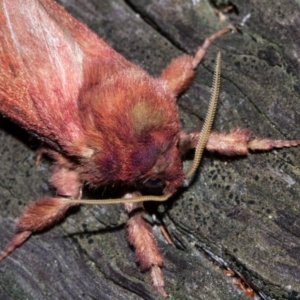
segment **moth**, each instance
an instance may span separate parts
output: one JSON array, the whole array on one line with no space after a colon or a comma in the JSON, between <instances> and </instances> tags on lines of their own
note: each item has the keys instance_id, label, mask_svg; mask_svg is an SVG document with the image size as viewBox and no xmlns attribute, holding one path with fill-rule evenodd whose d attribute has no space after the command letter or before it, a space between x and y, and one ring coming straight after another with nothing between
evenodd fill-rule
<instances>
[{"instance_id":1,"label":"moth","mask_svg":"<svg viewBox=\"0 0 300 300\"><path fill-rule=\"evenodd\" d=\"M218 92L220 68L220 56L218 56L215 81L211 105L206 124L201 132L188 133L181 129L176 102L178 96L188 88L194 78L196 70L211 42L231 30L228 26L209 37L193 56L183 55L171 61L162 71L158 78L154 78L141 68L125 59L83 24L76 20L53 0L0 0L1 29L0 36L0 105L1 113L29 131L42 142L39 155L46 154L53 159L53 168L50 182L56 190L57 197L45 197L30 204L21 216L17 224L17 232L0 257L0 262L27 240L32 234L50 228L63 219L70 208L83 203L90 204L123 203L129 215L127 226L129 243L135 248L136 259L142 271L149 271L153 286L163 296L167 296L162 271L163 259L153 235L151 227L144 219L143 201L163 201L174 195L198 166L204 148L225 155L245 155L250 151L296 146L300 144L300 140L287 141L258 138L253 136L250 130L237 128L228 133L210 132ZM81 199L83 186L95 188L106 186L119 186L123 193L123 198L118 199L88 200ZM183 171L182 156L191 149L195 149L195 160L187 172Z\"/></svg>"}]
</instances>

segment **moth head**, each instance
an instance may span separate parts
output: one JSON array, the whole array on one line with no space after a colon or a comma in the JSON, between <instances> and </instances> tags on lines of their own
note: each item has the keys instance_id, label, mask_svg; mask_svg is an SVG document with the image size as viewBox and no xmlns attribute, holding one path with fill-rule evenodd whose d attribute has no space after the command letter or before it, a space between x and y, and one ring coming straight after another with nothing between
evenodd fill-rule
<instances>
[{"instance_id":1,"label":"moth head","mask_svg":"<svg viewBox=\"0 0 300 300\"><path fill-rule=\"evenodd\" d=\"M100 185L113 184L118 181L125 185L134 186L146 194L157 194L172 193L183 183L182 164L177 146L180 128L176 99L165 87L164 83L159 79L154 79L143 71L135 70L134 77L129 69L125 69L122 75L91 86L84 93L84 97L81 102L83 104L80 110L87 137L87 144L95 151L88 164L89 170L85 172L86 176L91 176L85 180L95 186Z\"/></svg>"},{"instance_id":2,"label":"moth head","mask_svg":"<svg viewBox=\"0 0 300 300\"><path fill-rule=\"evenodd\" d=\"M135 76L132 84L120 77L112 81L114 89L101 87L102 97L88 99L90 114L87 118L95 129L99 130L98 138L93 141L100 144L99 159L93 161L101 167L100 175L107 181L121 181L125 183L138 185L150 195L130 199L130 202L147 201L165 201L183 184L184 179L193 175L198 166L210 132L216 107L219 90L220 78L220 52L217 59L212 95L210 105L202 131L196 148L194 161L187 172L183 173L180 152L177 148L180 128L177 110L176 99L164 89L163 85L141 73L139 79ZM90 203L115 203L126 202L126 199L109 199L109 200L96 202L90 201ZM111 104L110 99L114 99L114 105ZM163 193L160 197L154 195ZM93 175L95 172L87 172Z\"/></svg>"}]
</instances>

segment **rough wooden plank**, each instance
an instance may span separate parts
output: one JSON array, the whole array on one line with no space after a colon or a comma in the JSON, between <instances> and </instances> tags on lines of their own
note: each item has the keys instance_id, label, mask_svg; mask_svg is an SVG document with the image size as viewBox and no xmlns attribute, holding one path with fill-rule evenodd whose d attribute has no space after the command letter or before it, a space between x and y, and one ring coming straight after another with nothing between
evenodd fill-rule
<instances>
[{"instance_id":1,"label":"rough wooden plank","mask_svg":"<svg viewBox=\"0 0 300 300\"><path fill-rule=\"evenodd\" d=\"M168 212L173 227L190 236L190 240L203 245L224 259L237 269L265 295L280 299L296 299L299 295L299 215L299 150L291 149L268 154L252 155L247 159L229 160L211 156L204 159L200 175L192 188L182 195L182 201L177 201ZM225 38L215 43L203 64L205 68L211 70L211 61L217 50L222 49L223 59L223 83L221 89L221 103L219 107L215 128L219 130L229 129L235 126L249 127L258 135L292 138L299 136L299 14L299 4L295 1L282 1L274 6L267 1L233 1L240 15L229 18L238 24L246 20L245 25L241 26L242 34ZM180 7L180 18L173 18L163 12L156 1L131 1L136 9L151 15L151 21L169 37L174 37L172 42L191 54L197 45L198 25L203 18L200 8L203 2L198 3L199 11L190 3L179 4L172 1L173 12ZM194 96L185 97L179 102L187 115L192 107L200 110L199 117L203 118L204 113L196 95L205 90L206 75L200 70L199 81L189 93ZM171 7L171 1L163 1L167 10ZM190 21L185 19L186 15L192 16ZM209 21L210 28L216 28ZM193 126L198 123L193 120ZM189 115L185 120L189 122Z\"/></svg>"},{"instance_id":2,"label":"rough wooden plank","mask_svg":"<svg viewBox=\"0 0 300 300\"><path fill-rule=\"evenodd\" d=\"M160 240L160 245L165 257L164 273L166 280L166 287L171 299L242 299L247 297L203 255L203 251L209 251L246 277L264 295L278 299L296 299L300 292L299 275L299 174L298 163L300 154L298 149L290 149L267 154L256 154L240 159L228 159L206 153L199 173L190 189L158 208L169 231L181 249L174 249ZM228 35L215 43L210 50L191 89L180 98L182 124L187 128L200 129L205 115L212 77L213 61L218 50L222 51L223 60L221 98L215 125L216 130L228 130L236 126L251 128L257 135L284 138L296 138L300 136L298 111L299 103L299 60L298 55L299 8L296 1L280 1L280 8L265 1L234 1L239 12L239 16L229 15L234 22L239 23L250 13L250 17L242 28L243 34ZM124 224L126 216L120 206L94 207L83 207L51 231L33 237L0 265L0 298L6 299L157 299L146 274L141 274L134 262L134 254L127 244ZM157 74L169 60L184 51L192 54L204 38L222 26L208 2L204 1L83 1L63 0L65 7L87 24L115 48L129 59L141 65L153 74ZM1 249L13 234L14 222L27 203L49 192L46 180L49 172L45 163L38 168L34 167L34 152L23 145L24 133L2 120L0 173L3 180L0 186L0 229Z\"/></svg>"}]
</instances>

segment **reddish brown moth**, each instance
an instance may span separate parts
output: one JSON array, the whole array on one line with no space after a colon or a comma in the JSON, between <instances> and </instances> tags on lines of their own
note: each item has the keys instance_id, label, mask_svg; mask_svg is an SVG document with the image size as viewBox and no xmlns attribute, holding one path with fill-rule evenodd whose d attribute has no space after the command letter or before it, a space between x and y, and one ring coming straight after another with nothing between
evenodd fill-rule
<instances>
[{"instance_id":1,"label":"reddish brown moth","mask_svg":"<svg viewBox=\"0 0 300 300\"><path fill-rule=\"evenodd\" d=\"M0 257L1 261L23 243L33 233L45 230L64 218L69 208L80 203L107 203L103 200L91 201L81 200L82 186L98 187L118 184L124 188L124 198L114 202L125 202L125 208L130 214L127 228L129 241L135 248L137 261L142 270L149 270L153 286L161 295L166 296L161 268L163 261L150 227L143 219L143 201L150 200L163 201L176 192L186 177L194 172L194 167L185 173L182 167L182 155L190 149L197 148L196 167L201 156L201 145L206 145L206 150L228 155L246 155L249 150L265 150L300 145L300 140L287 141L255 138L248 129L235 128L229 134L211 132L206 143L205 135L197 132L187 133L180 128L176 102L177 96L191 84L195 71L211 42L230 30L226 28L209 37L194 56L182 55L169 63L158 78L153 78L138 66L128 61L82 24L72 17L60 6L51 0L1 0L0 65L0 107L3 114L33 133L43 142L42 152L53 158L53 172L50 181L57 191L57 197L46 197L32 203L21 216L17 225L17 233Z\"/></svg>"}]
</instances>

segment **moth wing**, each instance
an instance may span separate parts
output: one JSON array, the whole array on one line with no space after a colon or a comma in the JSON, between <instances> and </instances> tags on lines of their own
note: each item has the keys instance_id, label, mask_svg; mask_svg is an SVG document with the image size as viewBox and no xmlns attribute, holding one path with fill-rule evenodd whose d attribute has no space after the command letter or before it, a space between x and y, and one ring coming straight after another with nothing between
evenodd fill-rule
<instances>
[{"instance_id":1,"label":"moth wing","mask_svg":"<svg viewBox=\"0 0 300 300\"><path fill-rule=\"evenodd\" d=\"M93 66L93 62L104 56L119 56L112 49L85 26L71 16L60 6L51 0L0 0L0 109L3 114L9 117L27 129L37 134L40 138L45 140L57 149L63 148L71 153L76 151L75 144L82 144L84 140L84 132L78 111L78 99L81 88L84 84L84 74Z\"/></svg>"}]
</instances>

